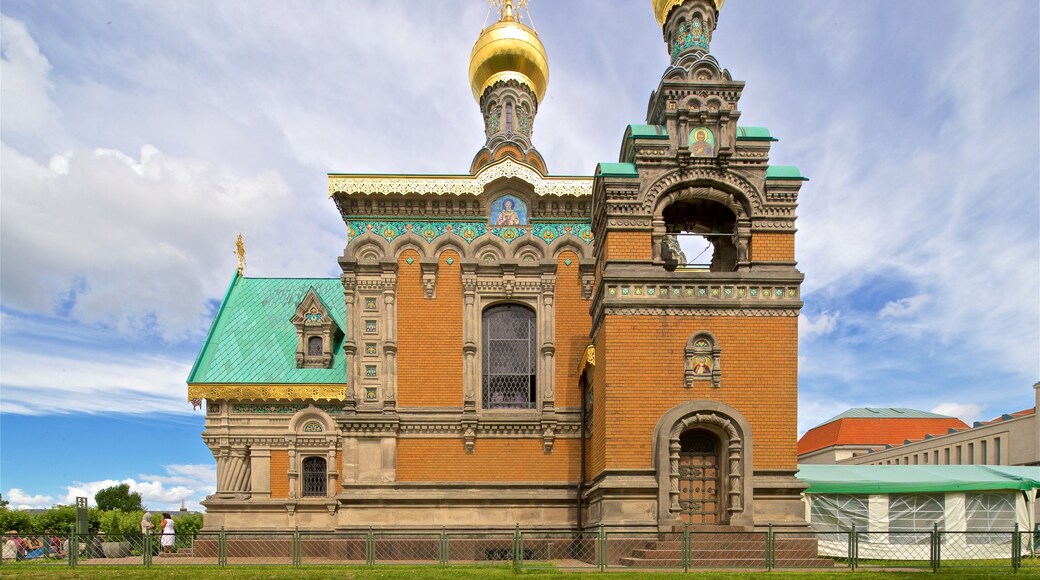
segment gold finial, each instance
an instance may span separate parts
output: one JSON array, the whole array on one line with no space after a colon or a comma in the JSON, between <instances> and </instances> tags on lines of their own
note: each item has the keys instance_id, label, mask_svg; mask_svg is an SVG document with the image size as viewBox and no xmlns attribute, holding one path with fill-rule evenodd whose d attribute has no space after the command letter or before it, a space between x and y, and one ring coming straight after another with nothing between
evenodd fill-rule
<instances>
[{"instance_id":1,"label":"gold finial","mask_svg":"<svg viewBox=\"0 0 1040 580\"><path fill-rule=\"evenodd\" d=\"M524 9L529 0L499 0L489 0L490 5L498 7L500 21L520 21L520 11Z\"/></svg>"},{"instance_id":2,"label":"gold finial","mask_svg":"<svg viewBox=\"0 0 1040 580\"><path fill-rule=\"evenodd\" d=\"M245 251L242 233L239 233L236 240L236 248L235 252L238 259L237 271L239 276L243 276L246 262L245 261Z\"/></svg>"}]
</instances>

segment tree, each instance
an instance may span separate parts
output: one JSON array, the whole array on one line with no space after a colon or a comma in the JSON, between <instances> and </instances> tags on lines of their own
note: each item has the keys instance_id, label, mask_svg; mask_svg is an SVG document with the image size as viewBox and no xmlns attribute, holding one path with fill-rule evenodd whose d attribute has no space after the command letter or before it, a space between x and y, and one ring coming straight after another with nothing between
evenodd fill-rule
<instances>
[{"instance_id":1,"label":"tree","mask_svg":"<svg viewBox=\"0 0 1040 580\"><path fill-rule=\"evenodd\" d=\"M97 492L94 497L98 510L117 510L126 512L143 510L141 493L135 492L131 493L128 484L125 483L102 489Z\"/></svg>"}]
</instances>

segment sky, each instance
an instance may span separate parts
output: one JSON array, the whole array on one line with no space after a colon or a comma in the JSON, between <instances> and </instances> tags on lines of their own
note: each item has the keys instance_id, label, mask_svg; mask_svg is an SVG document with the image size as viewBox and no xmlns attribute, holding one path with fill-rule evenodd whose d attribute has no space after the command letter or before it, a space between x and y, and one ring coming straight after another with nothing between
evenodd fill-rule
<instances>
[{"instance_id":1,"label":"sky","mask_svg":"<svg viewBox=\"0 0 1040 580\"><path fill-rule=\"evenodd\" d=\"M489 14L483 1L83 0L64 2L4 0L0 12L0 493L16 507L49 507L127 481L152 510L198 505L215 488L214 460L201 441L202 417L186 400L186 379L235 267L234 238L244 234L248 276L336 276L347 232L327 194L326 173L464 173L484 140L482 122L467 80L469 52ZM770 161L798 167L809 179L800 192L796 254L805 279L800 323L799 428L802 432L853 406L895 406L937 411L973 422L1032 407L1040 362L1040 7L1034 0L980 4L966 0L864 1L803 0L729 0L722 11L711 52L736 79L745 81L739 125L768 127L776 138ZM534 141L553 174L589 175L599 161L616 161L626 125L645 122L647 101L669 60L649 2L632 0L533 0L530 14L549 55L551 78L534 127Z\"/></svg>"}]
</instances>

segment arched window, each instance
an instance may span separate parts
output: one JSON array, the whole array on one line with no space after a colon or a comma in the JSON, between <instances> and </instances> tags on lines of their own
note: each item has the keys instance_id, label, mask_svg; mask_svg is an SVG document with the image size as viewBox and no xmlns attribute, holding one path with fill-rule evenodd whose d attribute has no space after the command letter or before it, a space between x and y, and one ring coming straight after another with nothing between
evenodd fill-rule
<instances>
[{"instance_id":1,"label":"arched window","mask_svg":"<svg viewBox=\"0 0 1040 580\"><path fill-rule=\"evenodd\" d=\"M306 457L302 463L302 482L303 486L302 497L323 497L327 496L327 474L326 459L319 457Z\"/></svg>"},{"instance_id":2,"label":"arched window","mask_svg":"<svg viewBox=\"0 0 1040 580\"><path fill-rule=\"evenodd\" d=\"M322 337L313 336L308 339L308 356L321 356L323 348L323 341Z\"/></svg>"},{"instance_id":3,"label":"arched window","mask_svg":"<svg viewBox=\"0 0 1040 580\"><path fill-rule=\"evenodd\" d=\"M507 132L513 131L513 108L511 103L507 103L505 107L505 128Z\"/></svg>"},{"instance_id":4,"label":"arched window","mask_svg":"<svg viewBox=\"0 0 1040 580\"><path fill-rule=\"evenodd\" d=\"M482 384L484 408L535 408L536 394L537 351L536 347L535 312L525 307L513 303L489 308L483 314Z\"/></svg>"}]
</instances>

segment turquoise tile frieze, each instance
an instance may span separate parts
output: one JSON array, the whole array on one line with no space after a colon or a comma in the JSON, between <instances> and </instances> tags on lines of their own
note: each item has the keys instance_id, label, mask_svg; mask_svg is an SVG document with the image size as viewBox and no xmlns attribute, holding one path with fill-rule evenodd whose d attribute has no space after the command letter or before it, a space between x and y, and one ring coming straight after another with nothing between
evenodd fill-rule
<instances>
[{"instance_id":1,"label":"turquoise tile frieze","mask_svg":"<svg viewBox=\"0 0 1040 580\"><path fill-rule=\"evenodd\" d=\"M265 414L293 414L309 406L302 404L234 404L232 407L232 413ZM342 414L342 407L333 405L315 405L316 407L329 414Z\"/></svg>"},{"instance_id":2,"label":"turquoise tile frieze","mask_svg":"<svg viewBox=\"0 0 1040 580\"><path fill-rule=\"evenodd\" d=\"M490 233L509 243L530 235L548 244L553 243L556 239L569 235L575 237L590 245L594 239L590 225L582 223L535 223L529 226L489 226L483 222L413 221L347 221L348 241L368 232L375 233L389 242L406 233L413 233L430 242L450 233L454 233L469 243L484 235Z\"/></svg>"},{"instance_id":3,"label":"turquoise tile frieze","mask_svg":"<svg viewBox=\"0 0 1040 580\"><path fill-rule=\"evenodd\" d=\"M607 295L611 297L619 296L636 298L651 297L667 298L672 297L693 297L723 300L743 300L747 298L754 298L762 301L785 299L798 299L800 289L796 286L759 286L737 285L659 284L609 284L606 288Z\"/></svg>"}]
</instances>

